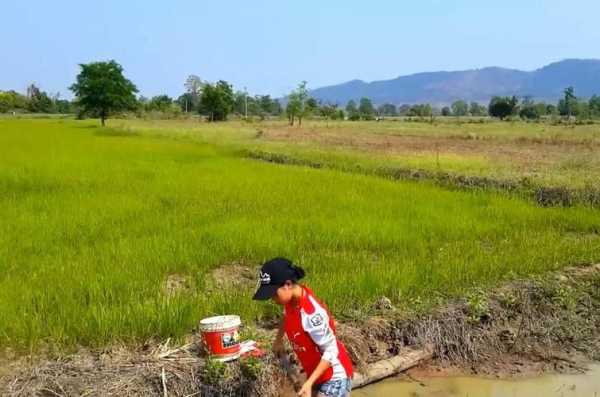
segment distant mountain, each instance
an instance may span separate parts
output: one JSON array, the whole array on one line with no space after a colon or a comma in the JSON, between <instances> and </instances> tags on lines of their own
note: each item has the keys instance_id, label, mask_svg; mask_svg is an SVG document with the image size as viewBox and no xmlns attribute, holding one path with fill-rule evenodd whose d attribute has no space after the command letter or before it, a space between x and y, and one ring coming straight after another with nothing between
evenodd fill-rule
<instances>
[{"instance_id":1,"label":"distant mountain","mask_svg":"<svg viewBox=\"0 0 600 397\"><path fill-rule=\"evenodd\" d=\"M534 71L522 71L497 67L451 72L444 71L413 74L383 81L366 82L359 80L354 80L341 84L319 88L311 91L312 96L325 102L336 103L344 105L351 99L358 100L362 97L369 97L375 104L387 103L400 104L429 103L438 105L449 104L458 99L487 103L493 95L512 96L523 96L527 95L539 100L555 102L561 97L564 89L569 86L573 86L577 96L589 97L595 94L600 95L600 60L588 60L570 59L550 64Z\"/></svg>"}]
</instances>

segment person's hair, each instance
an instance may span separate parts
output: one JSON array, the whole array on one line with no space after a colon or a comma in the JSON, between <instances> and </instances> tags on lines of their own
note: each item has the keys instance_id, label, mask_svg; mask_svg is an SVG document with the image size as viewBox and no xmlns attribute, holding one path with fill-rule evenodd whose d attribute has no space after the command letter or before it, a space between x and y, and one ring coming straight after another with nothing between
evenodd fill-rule
<instances>
[{"instance_id":1,"label":"person's hair","mask_svg":"<svg viewBox=\"0 0 600 397\"><path fill-rule=\"evenodd\" d=\"M292 265L291 268L293 271L295 275L295 280L291 280L293 281L297 281L301 279L305 276L305 272L303 268L295 265Z\"/></svg>"}]
</instances>

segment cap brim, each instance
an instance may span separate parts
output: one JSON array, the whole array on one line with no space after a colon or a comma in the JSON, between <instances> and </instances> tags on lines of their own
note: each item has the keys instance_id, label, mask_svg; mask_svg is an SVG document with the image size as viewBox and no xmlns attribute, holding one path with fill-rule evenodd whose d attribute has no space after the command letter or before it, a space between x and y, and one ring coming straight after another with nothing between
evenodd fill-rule
<instances>
[{"instance_id":1,"label":"cap brim","mask_svg":"<svg viewBox=\"0 0 600 397\"><path fill-rule=\"evenodd\" d=\"M261 285L254 295L252 300L266 300L270 298L275 295L278 288L280 288L276 285L272 285L268 284L266 285Z\"/></svg>"}]
</instances>

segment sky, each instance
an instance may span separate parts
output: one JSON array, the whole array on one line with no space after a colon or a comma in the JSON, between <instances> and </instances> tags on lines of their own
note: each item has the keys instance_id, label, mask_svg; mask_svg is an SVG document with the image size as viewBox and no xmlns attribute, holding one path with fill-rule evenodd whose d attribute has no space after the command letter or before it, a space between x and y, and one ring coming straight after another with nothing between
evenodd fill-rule
<instances>
[{"instance_id":1,"label":"sky","mask_svg":"<svg viewBox=\"0 0 600 397\"><path fill-rule=\"evenodd\" d=\"M207 81L227 80L241 91L245 86L250 93L282 96L305 79L311 89L357 79L368 81L381 80L423 71L458 70L495 66L533 70L552 62L568 58L600 58L600 31L598 24L600 0L507 0L496 2L477 0L387 0L383 1L325 0L282 1L270 0L239 1L137 0L9 0L0 4L0 90L12 89L23 92L32 81L46 91L70 98L69 86L74 82L80 63L114 59L123 66L126 77L133 81L144 96L166 94L175 97L183 93L186 76L194 74Z\"/></svg>"}]
</instances>

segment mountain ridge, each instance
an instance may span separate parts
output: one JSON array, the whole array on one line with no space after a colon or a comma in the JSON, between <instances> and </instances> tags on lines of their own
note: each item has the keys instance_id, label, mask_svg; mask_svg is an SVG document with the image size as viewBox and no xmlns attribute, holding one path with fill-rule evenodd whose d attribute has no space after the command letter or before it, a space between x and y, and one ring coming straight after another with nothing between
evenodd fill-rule
<instances>
[{"instance_id":1,"label":"mountain ridge","mask_svg":"<svg viewBox=\"0 0 600 397\"><path fill-rule=\"evenodd\" d=\"M444 71L422 72L399 76L392 79L367 82L359 79L355 79L339 84L321 87L310 91L312 96L322 101L344 105L351 99L357 101L362 97L369 97L375 104L387 103L402 104L429 103L437 105L449 104L459 99L484 103L489 101L491 97L496 95L509 96L530 96L534 99L555 102L561 97L564 87L573 86L577 95L588 97L600 93L600 59L566 59L540 67L532 71L525 71L495 66L455 71Z\"/></svg>"}]
</instances>

